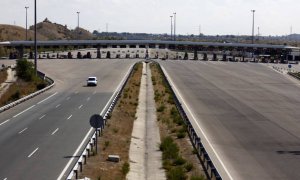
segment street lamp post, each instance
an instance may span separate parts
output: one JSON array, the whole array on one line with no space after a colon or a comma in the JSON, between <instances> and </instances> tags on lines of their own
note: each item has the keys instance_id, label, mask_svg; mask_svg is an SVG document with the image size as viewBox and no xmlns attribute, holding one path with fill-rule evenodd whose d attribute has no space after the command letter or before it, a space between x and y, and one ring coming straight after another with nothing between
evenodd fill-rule
<instances>
[{"instance_id":1,"label":"street lamp post","mask_svg":"<svg viewBox=\"0 0 300 180\"><path fill-rule=\"evenodd\" d=\"M34 9L35 13L34 18L34 28L35 26L34 31L34 40L35 52L34 67L35 73L37 76L37 9L36 0L34 2Z\"/></svg>"},{"instance_id":2,"label":"street lamp post","mask_svg":"<svg viewBox=\"0 0 300 180\"><path fill-rule=\"evenodd\" d=\"M78 23L77 21L78 26L77 26L79 29L79 18L80 12L77 12L77 17L78 15L77 19L78 17Z\"/></svg>"},{"instance_id":3,"label":"street lamp post","mask_svg":"<svg viewBox=\"0 0 300 180\"><path fill-rule=\"evenodd\" d=\"M252 14L253 12L253 17L252 30L252 44L254 44L254 16L255 10L251 10Z\"/></svg>"},{"instance_id":4,"label":"street lamp post","mask_svg":"<svg viewBox=\"0 0 300 180\"><path fill-rule=\"evenodd\" d=\"M26 12L26 42L28 39L28 34L27 21L28 23L27 18L27 9L30 7L25 6Z\"/></svg>"},{"instance_id":5,"label":"street lamp post","mask_svg":"<svg viewBox=\"0 0 300 180\"><path fill-rule=\"evenodd\" d=\"M173 16L170 16L171 20L171 41L173 38Z\"/></svg>"},{"instance_id":6,"label":"street lamp post","mask_svg":"<svg viewBox=\"0 0 300 180\"><path fill-rule=\"evenodd\" d=\"M174 14L174 41L176 41L176 12L172 14Z\"/></svg>"}]
</instances>

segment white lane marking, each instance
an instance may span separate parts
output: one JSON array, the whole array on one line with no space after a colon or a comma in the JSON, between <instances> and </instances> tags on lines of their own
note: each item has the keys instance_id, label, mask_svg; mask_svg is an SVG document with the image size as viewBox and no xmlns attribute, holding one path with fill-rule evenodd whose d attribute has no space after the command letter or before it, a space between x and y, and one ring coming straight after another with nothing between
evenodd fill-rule
<instances>
[{"instance_id":1,"label":"white lane marking","mask_svg":"<svg viewBox=\"0 0 300 180\"><path fill-rule=\"evenodd\" d=\"M71 115L66 119L68 120L73 116Z\"/></svg>"},{"instance_id":2,"label":"white lane marking","mask_svg":"<svg viewBox=\"0 0 300 180\"><path fill-rule=\"evenodd\" d=\"M29 159L35 152L36 154L36 151L40 148L36 148L28 157Z\"/></svg>"},{"instance_id":3,"label":"white lane marking","mask_svg":"<svg viewBox=\"0 0 300 180\"><path fill-rule=\"evenodd\" d=\"M43 119L46 115L44 115L40 117L39 120Z\"/></svg>"},{"instance_id":4,"label":"white lane marking","mask_svg":"<svg viewBox=\"0 0 300 180\"><path fill-rule=\"evenodd\" d=\"M84 106L82 105L81 105L77 108L80 109Z\"/></svg>"},{"instance_id":5,"label":"white lane marking","mask_svg":"<svg viewBox=\"0 0 300 180\"><path fill-rule=\"evenodd\" d=\"M78 153L79 151L86 141L90 134L93 130L93 128L90 128L89 132L88 132L84 138L79 146L74 153L72 157L69 161L65 167L62 172L57 179L57 180L61 180L67 170L71 164L74 159L74 158Z\"/></svg>"},{"instance_id":6,"label":"white lane marking","mask_svg":"<svg viewBox=\"0 0 300 180\"><path fill-rule=\"evenodd\" d=\"M75 94L78 94L80 92L76 91Z\"/></svg>"},{"instance_id":7,"label":"white lane marking","mask_svg":"<svg viewBox=\"0 0 300 180\"><path fill-rule=\"evenodd\" d=\"M59 104L54 108L57 108L61 106L61 104Z\"/></svg>"},{"instance_id":8,"label":"white lane marking","mask_svg":"<svg viewBox=\"0 0 300 180\"><path fill-rule=\"evenodd\" d=\"M51 135L53 135L60 129L58 128L54 131L53 131Z\"/></svg>"},{"instance_id":9,"label":"white lane marking","mask_svg":"<svg viewBox=\"0 0 300 180\"><path fill-rule=\"evenodd\" d=\"M87 100L88 102L90 99L90 97L88 97Z\"/></svg>"},{"instance_id":10,"label":"white lane marking","mask_svg":"<svg viewBox=\"0 0 300 180\"><path fill-rule=\"evenodd\" d=\"M18 114L12 117L15 118L18 116L31 109L36 106L34 105L26 109Z\"/></svg>"},{"instance_id":11,"label":"white lane marking","mask_svg":"<svg viewBox=\"0 0 300 180\"><path fill-rule=\"evenodd\" d=\"M9 119L5 121L0 124L0 126L1 126L6 123L10 121L10 119Z\"/></svg>"},{"instance_id":12,"label":"white lane marking","mask_svg":"<svg viewBox=\"0 0 300 180\"><path fill-rule=\"evenodd\" d=\"M26 128L24 129L17 134L21 134L29 128Z\"/></svg>"},{"instance_id":13,"label":"white lane marking","mask_svg":"<svg viewBox=\"0 0 300 180\"><path fill-rule=\"evenodd\" d=\"M7 178L2 179L5 180L7 180Z\"/></svg>"},{"instance_id":14,"label":"white lane marking","mask_svg":"<svg viewBox=\"0 0 300 180\"><path fill-rule=\"evenodd\" d=\"M96 94L96 90L95 92L94 90L93 95Z\"/></svg>"},{"instance_id":15,"label":"white lane marking","mask_svg":"<svg viewBox=\"0 0 300 180\"><path fill-rule=\"evenodd\" d=\"M79 151L82 147L86 141L86 140L89 136L91 132L92 132L94 128L90 128L89 132L86 135L79 146L78 147L74 153L72 157L67 164L57 179L57 180L61 180L64 175L68 169L74 159L75 155L76 157ZM127 73L124 77L120 84L118 86L115 90L114 94L111 97L105 106L102 110L100 114L100 115L104 115L104 113L105 109L109 106L109 102L111 102L111 101L114 97L117 92L118 88L119 90L122 84L125 81L126 75L130 74L129 73L131 68L130 67Z\"/></svg>"},{"instance_id":16,"label":"white lane marking","mask_svg":"<svg viewBox=\"0 0 300 180\"><path fill-rule=\"evenodd\" d=\"M41 101L36 104L40 104L44 102L57 94L59 92L57 92L55 93Z\"/></svg>"},{"instance_id":17,"label":"white lane marking","mask_svg":"<svg viewBox=\"0 0 300 180\"><path fill-rule=\"evenodd\" d=\"M229 178L229 179L233 180L233 178L229 172L225 165L216 151L212 145L208 138L199 124L196 120L195 116L194 115L187 104L185 102L177 88L173 82L173 81L168 74L164 68L163 66L162 68L164 73L169 81L170 81L171 85L171 86L182 101L182 102L186 108L201 132L205 139L209 145L213 152L216 156L222 166L227 174Z\"/></svg>"},{"instance_id":18,"label":"white lane marking","mask_svg":"<svg viewBox=\"0 0 300 180\"><path fill-rule=\"evenodd\" d=\"M66 101L67 100L70 100L71 97L67 97Z\"/></svg>"}]
</instances>

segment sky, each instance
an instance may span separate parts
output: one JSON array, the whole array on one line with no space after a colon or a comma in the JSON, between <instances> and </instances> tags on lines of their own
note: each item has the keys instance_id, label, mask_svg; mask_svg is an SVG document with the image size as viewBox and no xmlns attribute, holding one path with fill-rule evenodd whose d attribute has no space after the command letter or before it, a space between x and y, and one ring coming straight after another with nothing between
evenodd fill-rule
<instances>
[{"instance_id":1,"label":"sky","mask_svg":"<svg viewBox=\"0 0 300 180\"><path fill-rule=\"evenodd\" d=\"M291 33L296 33L300 34L300 0L37 0L37 16L38 22L43 21L46 17L52 22L68 26L69 28L74 29L77 25L77 12L80 11L80 27L91 31L96 30L101 32L106 30L106 24L109 32L122 32L153 33L158 34L171 33L171 16L176 11L176 34L193 34L198 35L200 32L206 35L252 35L252 14L251 10L255 9L255 34L258 34L259 27L259 34L264 36L273 35L287 35ZM0 24L10 24L25 27L26 17L26 13L25 6L29 6L28 13L28 22L31 26L34 22L34 0L0 0Z\"/></svg>"}]
</instances>

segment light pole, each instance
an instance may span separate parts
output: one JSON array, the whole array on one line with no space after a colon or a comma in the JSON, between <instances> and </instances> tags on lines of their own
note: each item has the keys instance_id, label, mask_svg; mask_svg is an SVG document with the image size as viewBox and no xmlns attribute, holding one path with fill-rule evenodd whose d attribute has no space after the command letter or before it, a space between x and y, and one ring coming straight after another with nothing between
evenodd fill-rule
<instances>
[{"instance_id":1,"label":"light pole","mask_svg":"<svg viewBox=\"0 0 300 180\"><path fill-rule=\"evenodd\" d=\"M173 16L170 16L171 20L171 41L173 38Z\"/></svg>"},{"instance_id":2,"label":"light pole","mask_svg":"<svg viewBox=\"0 0 300 180\"><path fill-rule=\"evenodd\" d=\"M26 12L26 42L28 39L28 34L27 21L28 23L27 18L27 9L30 7L25 6Z\"/></svg>"},{"instance_id":3,"label":"light pole","mask_svg":"<svg viewBox=\"0 0 300 180\"><path fill-rule=\"evenodd\" d=\"M34 40L35 52L34 67L35 73L37 76L37 9L36 0L34 2L34 11L35 11L34 15L35 13L34 18L34 28L35 26L34 31Z\"/></svg>"},{"instance_id":4,"label":"light pole","mask_svg":"<svg viewBox=\"0 0 300 180\"><path fill-rule=\"evenodd\" d=\"M174 41L176 41L176 12L172 14L174 14Z\"/></svg>"},{"instance_id":5,"label":"light pole","mask_svg":"<svg viewBox=\"0 0 300 180\"><path fill-rule=\"evenodd\" d=\"M77 12L78 20L78 24L77 22L78 26L77 26L79 29L79 18L80 12Z\"/></svg>"},{"instance_id":6,"label":"light pole","mask_svg":"<svg viewBox=\"0 0 300 180\"><path fill-rule=\"evenodd\" d=\"M251 10L252 14L253 12L253 17L252 30L252 44L254 44L254 16L255 10Z\"/></svg>"}]
</instances>

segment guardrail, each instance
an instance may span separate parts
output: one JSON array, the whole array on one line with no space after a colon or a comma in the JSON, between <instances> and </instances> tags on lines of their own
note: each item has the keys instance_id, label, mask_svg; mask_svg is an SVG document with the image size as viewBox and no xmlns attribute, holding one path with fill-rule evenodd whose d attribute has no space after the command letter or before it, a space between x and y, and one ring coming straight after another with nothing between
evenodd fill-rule
<instances>
[{"instance_id":1,"label":"guardrail","mask_svg":"<svg viewBox=\"0 0 300 180\"><path fill-rule=\"evenodd\" d=\"M78 179L78 172L82 172L83 165L87 163L87 157L89 157L91 153L94 149L95 144L96 146L96 136L100 136L101 132L104 128L105 127L101 127L94 132L91 137L86 144L85 147L82 152L77 161L66 178L67 180ZM103 114L100 115L102 115L104 120L104 124L106 125L108 118L109 114L111 113L115 106L123 90L129 79L129 78L133 72L133 71L135 64L130 67L130 68L128 72L123 80L120 84L120 85L112 96L108 103L106 104L109 106L104 107L103 111L102 109Z\"/></svg>"},{"instance_id":2,"label":"guardrail","mask_svg":"<svg viewBox=\"0 0 300 180\"><path fill-rule=\"evenodd\" d=\"M27 101L27 100L32 98L48 90L54 86L55 84L54 80L53 80L49 77L47 77L44 73L40 72L37 73L40 75L42 75L42 78L47 81L50 85L36 92L29 95L18 100L11 103L0 108L0 113L9 109L25 101Z\"/></svg>"},{"instance_id":3,"label":"guardrail","mask_svg":"<svg viewBox=\"0 0 300 180\"><path fill-rule=\"evenodd\" d=\"M164 80L171 91L175 100L176 107L185 123L187 127L189 136L192 143L194 147L197 151L198 158L199 158L204 168L207 178L213 180L222 180L222 178L219 173L211 159L209 155L201 141L201 139L197 133L196 132L193 126L183 108L173 89L172 88L168 79L166 76L164 71L158 63L159 66L158 66L160 70L163 75Z\"/></svg>"}]
</instances>

